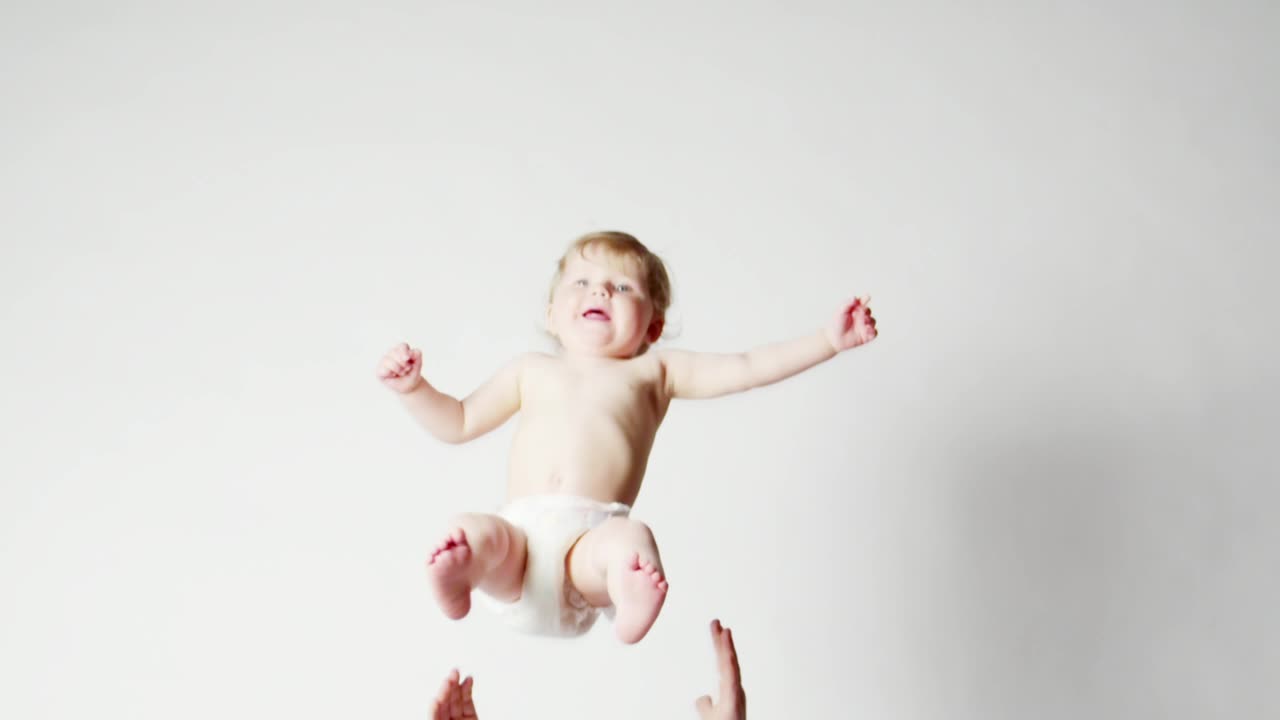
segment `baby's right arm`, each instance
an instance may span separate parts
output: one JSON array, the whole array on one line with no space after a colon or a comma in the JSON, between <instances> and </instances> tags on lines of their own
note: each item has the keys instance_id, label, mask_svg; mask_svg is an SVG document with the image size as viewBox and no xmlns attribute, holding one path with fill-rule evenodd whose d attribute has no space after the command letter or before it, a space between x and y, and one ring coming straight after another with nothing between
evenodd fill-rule
<instances>
[{"instance_id":1,"label":"baby's right arm","mask_svg":"<svg viewBox=\"0 0 1280 720\"><path fill-rule=\"evenodd\" d=\"M421 351L402 343L389 350L382 360L376 372L384 384L399 394L405 407L416 421L440 441L453 444L467 442L500 426L520 409L519 386L523 357L514 359L462 401L433 388L421 374Z\"/></svg>"}]
</instances>

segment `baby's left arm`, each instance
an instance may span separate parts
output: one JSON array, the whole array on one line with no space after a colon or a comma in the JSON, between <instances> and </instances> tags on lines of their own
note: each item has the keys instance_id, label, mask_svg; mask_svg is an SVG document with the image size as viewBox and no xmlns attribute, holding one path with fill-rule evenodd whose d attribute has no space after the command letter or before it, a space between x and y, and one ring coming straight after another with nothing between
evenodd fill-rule
<instances>
[{"instance_id":1,"label":"baby's left arm","mask_svg":"<svg viewBox=\"0 0 1280 720\"><path fill-rule=\"evenodd\" d=\"M658 353L664 368L667 393L674 398L711 398L772 384L797 374L833 357L839 352L868 342L876 337L875 321L867 303L869 299L858 298L844 304L829 326L808 336L759 347L747 352L727 354L664 350Z\"/></svg>"}]
</instances>

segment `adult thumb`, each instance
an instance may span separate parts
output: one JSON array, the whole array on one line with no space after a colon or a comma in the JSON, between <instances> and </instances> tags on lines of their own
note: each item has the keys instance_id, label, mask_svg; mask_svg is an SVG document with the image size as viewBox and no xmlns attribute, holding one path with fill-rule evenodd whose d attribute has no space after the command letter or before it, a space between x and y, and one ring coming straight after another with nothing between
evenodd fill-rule
<instances>
[{"instance_id":1,"label":"adult thumb","mask_svg":"<svg viewBox=\"0 0 1280 720\"><path fill-rule=\"evenodd\" d=\"M696 710L702 718L707 718L712 709L712 700L710 696L705 695L698 698L695 703Z\"/></svg>"}]
</instances>

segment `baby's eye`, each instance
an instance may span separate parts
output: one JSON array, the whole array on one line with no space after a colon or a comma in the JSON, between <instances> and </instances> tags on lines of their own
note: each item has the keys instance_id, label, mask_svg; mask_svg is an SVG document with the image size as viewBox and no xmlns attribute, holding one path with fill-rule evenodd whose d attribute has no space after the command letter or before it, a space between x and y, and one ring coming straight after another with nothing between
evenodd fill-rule
<instances>
[{"instance_id":1,"label":"baby's eye","mask_svg":"<svg viewBox=\"0 0 1280 720\"><path fill-rule=\"evenodd\" d=\"M633 288L629 285L625 284L618 284L614 287L617 292L624 293L630 292Z\"/></svg>"},{"instance_id":2,"label":"baby's eye","mask_svg":"<svg viewBox=\"0 0 1280 720\"><path fill-rule=\"evenodd\" d=\"M584 287L587 285L587 280L581 278L574 281L573 283L575 286Z\"/></svg>"}]
</instances>

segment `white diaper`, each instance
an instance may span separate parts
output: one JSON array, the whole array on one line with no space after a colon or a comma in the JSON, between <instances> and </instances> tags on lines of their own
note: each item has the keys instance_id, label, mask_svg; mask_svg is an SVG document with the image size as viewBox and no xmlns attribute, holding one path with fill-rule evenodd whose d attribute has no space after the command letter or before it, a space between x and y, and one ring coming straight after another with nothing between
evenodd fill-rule
<instances>
[{"instance_id":1,"label":"white diaper","mask_svg":"<svg viewBox=\"0 0 1280 720\"><path fill-rule=\"evenodd\" d=\"M612 517L627 517L631 507L621 503L606 503L571 495L541 495L514 500L497 513L525 533L527 540L527 558L521 597L514 603L502 602L482 592L477 595L507 624L521 631L534 634L570 637L586 633L594 624L602 610L611 618L613 608L592 608L565 577L565 561L568 551L581 535Z\"/></svg>"}]
</instances>

